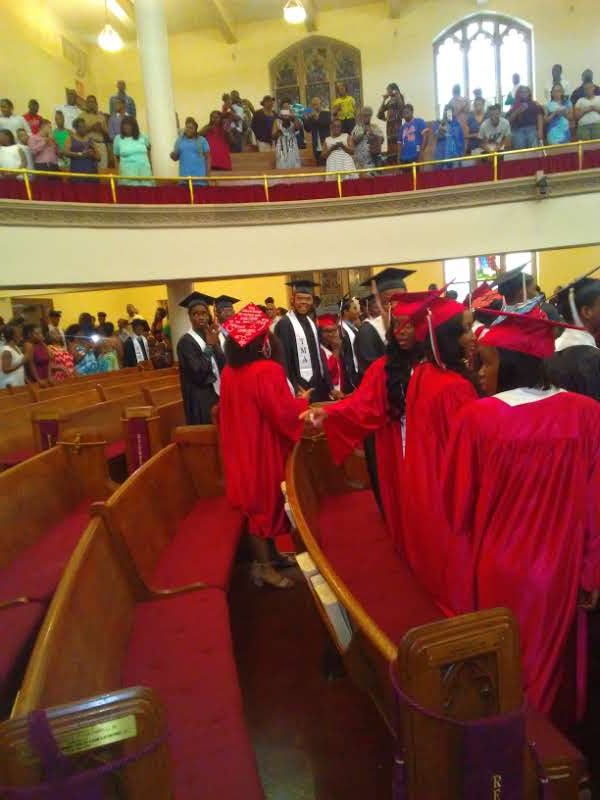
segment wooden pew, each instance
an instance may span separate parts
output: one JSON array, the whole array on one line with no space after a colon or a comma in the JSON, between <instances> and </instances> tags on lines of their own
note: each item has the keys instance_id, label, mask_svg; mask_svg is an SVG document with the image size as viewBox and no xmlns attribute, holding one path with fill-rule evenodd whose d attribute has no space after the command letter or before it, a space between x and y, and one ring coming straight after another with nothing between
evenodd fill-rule
<instances>
[{"instance_id":1,"label":"wooden pew","mask_svg":"<svg viewBox=\"0 0 600 800\"><path fill-rule=\"evenodd\" d=\"M160 405L127 407L122 420L128 471L130 475L158 451L170 443L173 431L178 427L185 425L185 416L182 399L178 399ZM167 391L163 389L152 393L159 394Z\"/></svg>"},{"instance_id":2,"label":"wooden pew","mask_svg":"<svg viewBox=\"0 0 600 800\"><path fill-rule=\"evenodd\" d=\"M15 395L13 395L6 393L0 396L0 413L4 411L11 410L37 401L37 396L33 401L30 393L22 392Z\"/></svg>"},{"instance_id":3,"label":"wooden pew","mask_svg":"<svg viewBox=\"0 0 600 800\"><path fill-rule=\"evenodd\" d=\"M389 678L390 667L406 658L406 649L410 650L410 629L435 623L455 642L465 641L451 653L443 650L455 672L463 675L452 698L451 715L457 703L460 710L459 719L477 719L507 711L507 686L513 708L520 702L514 691L516 674L519 682L518 665L500 678L499 663L487 664L487 672L498 679L489 682L490 696L482 703L480 670L460 669L475 660L465 638L474 618L484 619L481 614L445 619L439 608L417 583L408 568L397 555L370 492L356 488L368 484L365 467L355 456L339 468L332 462L325 438L299 442L288 461L285 488L300 550L299 563L309 583L317 608L353 679L372 698L393 735L407 746L406 727L415 723L406 707L398 713ZM539 754L557 799L574 800L586 771L585 759L542 715L527 713L528 734L537 740ZM447 759L437 757L424 765L430 770L429 791L434 784L438 791L420 796L457 800L462 795L448 792L448 786L459 786L462 778ZM539 795L533 761L527 757L526 797L532 800ZM461 748L457 732L447 729L445 746L449 753ZM438 686L436 695L416 696L416 701L428 707L442 691ZM404 671L405 686L412 695L416 677L410 683ZM485 625L479 631L479 640L484 639ZM436 679L444 674L439 666ZM408 794L411 799L421 797L417 794Z\"/></svg>"},{"instance_id":4,"label":"wooden pew","mask_svg":"<svg viewBox=\"0 0 600 800\"><path fill-rule=\"evenodd\" d=\"M20 785L41 780L40 774L33 774L22 749L12 746L32 709L48 709L52 721L60 714L77 726L85 714L88 725L94 721L95 697L102 694L102 703L117 704L129 686L147 686L154 690L166 708L173 780L170 786L164 758L144 757L137 768L126 767L118 796L132 800L203 797L224 800L260 800L264 798L244 720L230 633L225 591L200 585L179 587L164 591L150 590L140 577L123 539L108 529L105 515L93 518L77 548L59 586L39 636L10 720L0 727L0 782ZM209 466L207 479L197 475L197 486L188 475L184 485L169 481L168 467L187 460L186 445L178 444L164 450L156 457L161 477L168 480L160 495L166 499L173 490L181 501L203 485L208 492L215 471ZM128 486L121 493L122 512L133 518L148 508L155 489L151 461L131 479L135 492L127 500ZM134 529L152 536L168 518L159 511L159 520L144 530L147 517L135 520ZM145 743L137 736L128 741L126 753L139 751ZM103 747L103 757L116 758L124 752L119 746ZM197 474L196 449L206 450L201 443L189 441ZM155 708L152 696L147 697L148 714ZM137 731L145 729L136 711ZM89 758L77 761L77 766L89 766ZM145 468L148 474L138 479Z\"/></svg>"},{"instance_id":5,"label":"wooden pew","mask_svg":"<svg viewBox=\"0 0 600 800\"><path fill-rule=\"evenodd\" d=\"M86 435L104 441L107 462L119 458L125 454L125 444L122 437L121 419L125 408L139 401L139 394L135 392L135 386L133 392L119 399L97 402L76 410L43 412L33 411L32 418L36 451L41 451L53 446L59 441L69 440Z\"/></svg>"},{"instance_id":6,"label":"wooden pew","mask_svg":"<svg viewBox=\"0 0 600 800\"><path fill-rule=\"evenodd\" d=\"M163 405L181 399L181 387L179 382L162 387L145 385L143 389L144 399L148 405L157 406Z\"/></svg>"},{"instance_id":7,"label":"wooden pew","mask_svg":"<svg viewBox=\"0 0 600 800\"><path fill-rule=\"evenodd\" d=\"M52 416L61 413L68 413L84 408L98 401L98 391L92 386L67 396L41 401L18 407L8 411L0 412L0 470L4 469L24 461L42 448L36 446L32 424L32 416L34 412L42 417L46 415Z\"/></svg>"},{"instance_id":8,"label":"wooden pew","mask_svg":"<svg viewBox=\"0 0 600 800\"><path fill-rule=\"evenodd\" d=\"M109 478L102 444L86 441L79 446L62 445L35 456L7 471L0 473L0 629L0 718L8 712L21 681L34 638L48 603L58 583L63 570L88 521L90 503L106 498L114 487Z\"/></svg>"},{"instance_id":9,"label":"wooden pew","mask_svg":"<svg viewBox=\"0 0 600 800\"><path fill-rule=\"evenodd\" d=\"M72 378L54 386L46 387L38 387L35 383L36 398L40 400L63 396L93 385L100 385L104 387L114 386L130 382L135 383L150 379L155 373L148 373L136 367L131 367L104 373L98 373L91 375ZM165 378L167 373L173 376L178 374L176 370L158 370L155 375Z\"/></svg>"},{"instance_id":10,"label":"wooden pew","mask_svg":"<svg viewBox=\"0 0 600 800\"><path fill-rule=\"evenodd\" d=\"M0 395L4 391L10 395L15 395L23 393L30 395L32 401L36 400L34 390L32 384L26 384L23 386L14 387L9 385L5 390L0 390Z\"/></svg>"},{"instance_id":11,"label":"wooden pew","mask_svg":"<svg viewBox=\"0 0 600 800\"><path fill-rule=\"evenodd\" d=\"M215 426L191 426L178 428L173 434L173 443L162 449L135 472L107 502L94 504L91 514L101 514L111 532L125 542L139 573L148 585L166 587L201 581L224 588L228 586L235 555L244 524L241 513L231 510L225 498L217 432ZM159 496L160 503L153 502Z\"/></svg>"},{"instance_id":12,"label":"wooden pew","mask_svg":"<svg viewBox=\"0 0 600 800\"><path fill-rule=\"evenodd\" d=\"M134 381L124 381L107 385L98 383L97 387L102 400L107 400L118 399L134 392L138 393L141 401L145 401L145 395L144 390L147 388L161 388L175 386L179 387L178 377L173 375L160 376L158 372L152 373L141 373L139 377Z\"/></svg>"}]
</instances>

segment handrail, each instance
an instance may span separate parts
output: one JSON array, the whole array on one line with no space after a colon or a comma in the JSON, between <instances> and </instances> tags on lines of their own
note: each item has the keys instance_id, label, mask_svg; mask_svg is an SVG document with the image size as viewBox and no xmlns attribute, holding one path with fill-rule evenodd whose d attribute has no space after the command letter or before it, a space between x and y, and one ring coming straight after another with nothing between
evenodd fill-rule
<instances>
[{"instance_id":1,"label":"handrail","mask_svg":"<svg viewBox=\"0 0 600 800\"><path fill-rule=\"evenodd\" d=\"M549 145L540 145L530 148L465 155L451 158L412 162L404 164L394 164L377 167L357 168L332 171L313 171L278 174L243 174L196 176L123 176L113 173L84 173L64 171L40 170L28 168L0 168L0 174L23 175L28 200L32 201L31 176L47 176L65 178L83 178L90 180L107 181L110 187L112 203L118 203L117 190L122 180L138 183L167 183L178 184L189 188L190 204L194 204L194 182L200 180L214 184L236 182L261 181L266 201L269 202L269 181L281 182L282 178L292 181L298 179L315 178L336 180L339 198L343 198L343 176L383 174L394 172L411 171L414 192L418 190L418 174L421 168L453 164L465 161L492 161L492 182L499 182L499 161L509 156L524 154L531 155L540 153L544 156L558 151L569 150L576 152L578 162L577 171L583 170L583 157L585 148L591 145L600 145L600 139L594 139Z\"/></svg>"}]
</instances>

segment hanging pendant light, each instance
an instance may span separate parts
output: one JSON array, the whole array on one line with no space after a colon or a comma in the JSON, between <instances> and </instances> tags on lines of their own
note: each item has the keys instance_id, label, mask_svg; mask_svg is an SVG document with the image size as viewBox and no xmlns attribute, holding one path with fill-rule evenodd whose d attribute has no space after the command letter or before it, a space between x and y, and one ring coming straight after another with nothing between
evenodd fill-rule
<instances>
[{"instance_id":1,"label":"hanging pendant light","mask_svg":"<svg viewBox=\"0 0 600 800\"><path fill-rule=\"evenodd\" d=\"M108 52L117 52L123 48L123 40L119 34L108 21L108 13L107 0L105 0L105 24L99 35L97 40L100 48Z\"/></svg>"},{"instance_id":2,"label":"hanging pendant light","mask_svg":"<svg viewBox=\"0 0 600 800\"><path fill-rule=\"evenodd\" d=\"M284 20L290 24L302 24L307 19L307 13L301 0L288 0L284 6L283 11Z\"/></svg>"}]
</instances>

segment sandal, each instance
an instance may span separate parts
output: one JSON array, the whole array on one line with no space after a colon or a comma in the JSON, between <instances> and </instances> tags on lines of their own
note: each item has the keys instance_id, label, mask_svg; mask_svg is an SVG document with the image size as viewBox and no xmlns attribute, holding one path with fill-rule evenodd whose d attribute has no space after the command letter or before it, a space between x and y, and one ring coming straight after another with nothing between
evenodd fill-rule
<instances>
[{"instance_id":1,"label":"sandal","mask_svg":"<svg viewBox=\"0 0 600 800\"><path fill-rule=\"evenodd\" d=\"M297 566L295 554L291 553L282 553L278 552L274 558L273 562L273 566L277 569L284 569Z\"/></svg>"},{"instance_id":2,"label":"sandal","mask_svg":"<svg viewBox=\"0 0 600 800\"><path fill-rule=\"evenodd\" d=\"M274 567L272 562L263 563L253 562L251 570L251 580L256 587L261 587L265 584L274 588L283 589L288 589L294 587L294 582L278 573Z\"/></svg>"}]
</instances>

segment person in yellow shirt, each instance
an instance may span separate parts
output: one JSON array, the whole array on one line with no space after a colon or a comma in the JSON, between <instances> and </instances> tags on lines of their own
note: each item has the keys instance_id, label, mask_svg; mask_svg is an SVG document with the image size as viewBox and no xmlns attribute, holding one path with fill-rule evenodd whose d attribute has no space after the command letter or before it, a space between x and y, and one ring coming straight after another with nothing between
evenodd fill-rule
<instances>
[{"instance_id":1,"label":"person in yellow shirt","mask_svg":"<svg viewBox=\"0 0 600 800\"><path fill-rule=\"evenodd\" d=\"M356 123L356 102L354 97L347 93L346 87L343 82L336 82L336 98L332 105L332 111L333 117L340 120L342 124L342 132L351 135Z\"/></svg>"}]
</instances>

